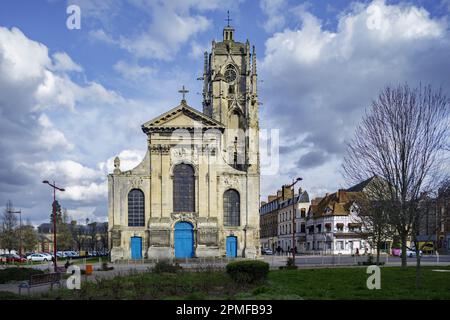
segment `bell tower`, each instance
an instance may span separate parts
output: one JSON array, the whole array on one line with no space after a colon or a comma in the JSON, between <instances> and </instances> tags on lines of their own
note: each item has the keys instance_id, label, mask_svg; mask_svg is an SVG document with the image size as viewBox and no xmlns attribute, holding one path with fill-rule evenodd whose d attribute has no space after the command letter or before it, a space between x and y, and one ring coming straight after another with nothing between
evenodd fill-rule
<instances>
[{"instance_id":1,"label":"bell tower","mask_svg":"<svg viewBox=\"0 0 450 320\"><path fill-rule=\"evenodd\" d=\"M230 24L231 20L228 15L228 24L223 30L223 38L221 42L212 41L211 53L204 52L203 89L203 112L209 116L225 125L226 129L223 144L223 150L227 163L236 169L249 172L259 173L259 125L258 114L259 109L257 87L256 55L255 48L251 48L249 40L244 43L235 41L235 30Z\"/></svg>"}]
</instances>

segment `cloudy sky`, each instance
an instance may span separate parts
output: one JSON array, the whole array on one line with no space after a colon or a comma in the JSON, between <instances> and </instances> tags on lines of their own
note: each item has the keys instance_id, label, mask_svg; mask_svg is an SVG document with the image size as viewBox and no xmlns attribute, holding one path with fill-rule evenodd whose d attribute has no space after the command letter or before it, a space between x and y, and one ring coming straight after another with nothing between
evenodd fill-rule
<instances>
[{"instance_id":1,"label":"cloudy sky","mask_svg":"<svg viewBox=\"0 0 450 320\"><path fill-rule=\"evenodd\" d=\"M202 53L210 48L212 39L220 40L226 12L230 10L236 39L243 42L248 38L256 47L258 60L261 129L279 129L279 169L262 175L262 199L295 176L303 176L302 186L315 196L346 186L340 173L340 166L345 150L345 141L349 139L369 103L385 85L407 82L414 86L421 82L440 86L450 96L450 0L370 1L217 0L107 0L1 0L0 9L0 205L9 199L34 223L47 222L51 208L52 190L40 182L44 179L54 180L68 191L58 195L62 204L76 220L107 220L107 173L112 171L112 159L118 154L122 160L122 169L130 169L141 160L146 149L146 138L140 128L141 124L179 103L178 89L185 84L190 91L186 99L191 106L201 109L201 82L196 80L202 73ZM66 27L67 7L76 3L81 9L81 30L71 30Z\"/></svg>"}]
</instances>

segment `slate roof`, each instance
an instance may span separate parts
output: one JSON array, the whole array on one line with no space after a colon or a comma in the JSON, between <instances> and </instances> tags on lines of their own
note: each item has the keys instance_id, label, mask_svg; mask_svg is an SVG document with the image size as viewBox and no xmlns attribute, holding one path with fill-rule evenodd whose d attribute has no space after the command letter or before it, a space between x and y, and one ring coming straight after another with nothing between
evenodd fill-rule
<instances>
[{"instance_id":1,"label":"slate roof","mask_svg":"<svg viewBox=\"0 0 450 320\"><path fill-rule=\"evenodd\" d=\"M375 176L372 177L357 184L347 189L346 190L346 191L351 192L360 192L364 191L364 190L370 183L371 182L377 177Z\"/></svg>"}]
</instances>

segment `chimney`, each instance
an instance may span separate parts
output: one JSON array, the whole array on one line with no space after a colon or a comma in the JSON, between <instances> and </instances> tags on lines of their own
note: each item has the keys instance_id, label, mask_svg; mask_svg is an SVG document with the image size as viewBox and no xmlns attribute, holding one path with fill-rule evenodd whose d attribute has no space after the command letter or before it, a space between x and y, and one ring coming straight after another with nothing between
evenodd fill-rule
<instances>
[{"instance_id":1,"label":"chimney","mask_svg":"<svg viewBox=\"0 0 450 320\"><path fill-rule=\"evenodd\" d=\"M345 202L344 198L345 196L345 190L343 189L339 189L338 192L338 202Z\"/></svg>"},{"instance_id":2,"label":"chimney","mask_svg":"<svg viewBox=\"0 0 450 320\"><path fill-rule=\"evenodd\" d=\"M288 187L283 186L282 189L282 199L284 200L291 199L292 197L293 189Z\"/></svg>"}]
</instances>

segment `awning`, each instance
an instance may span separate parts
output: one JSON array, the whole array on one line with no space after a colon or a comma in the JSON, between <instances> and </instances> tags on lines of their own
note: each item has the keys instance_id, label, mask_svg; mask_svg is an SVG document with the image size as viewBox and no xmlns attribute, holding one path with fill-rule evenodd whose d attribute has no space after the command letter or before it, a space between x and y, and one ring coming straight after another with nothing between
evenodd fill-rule
<instances>
[{"instance_id":1,"label":"awning","mask_svg":"<svg viewBox=\"0 0 450 320\"><path fill-rule=\"evenodd\" d=\"M359 227L362 225L358 223L348 223L348 227L351 227L349 228L354 227Z\"/></svg>"}]
</instances>

